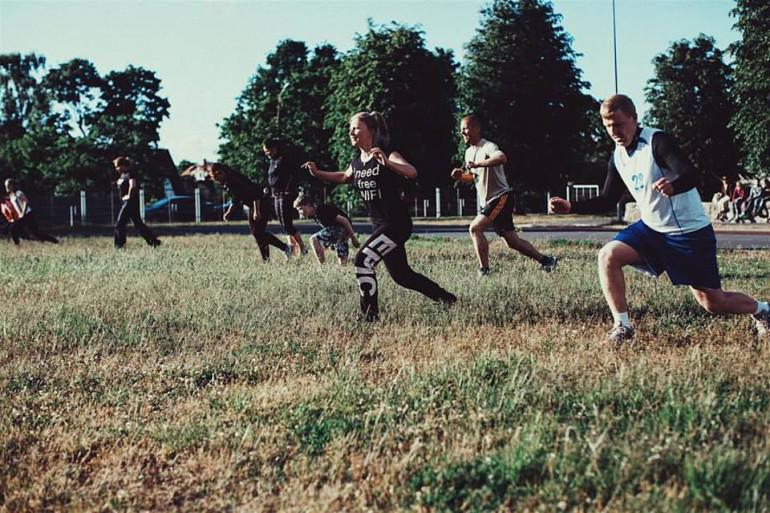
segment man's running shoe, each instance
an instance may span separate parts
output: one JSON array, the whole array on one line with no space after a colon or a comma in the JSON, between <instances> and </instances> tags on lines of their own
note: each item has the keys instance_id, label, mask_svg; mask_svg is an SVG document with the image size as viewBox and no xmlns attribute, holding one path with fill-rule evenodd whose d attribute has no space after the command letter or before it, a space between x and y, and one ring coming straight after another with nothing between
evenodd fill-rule
<instances>
[{"instance_id":1,"label":"man's running shoe","mask_svg":"<svg viewBox=\"0 0 770 513\"><path fill-rule=\"evenodd\" d=\"M752 316L755 323L755 327L758 337L770 339L770 311L764 311L759 313Z\"/></svg>"},{"instance_id":2,"label":"man's running shoe","mask_svg":"<svg viewBox=\"0 0 770 513\"><path fill-rule=\"evenodd\" d=\"M478 276L481 277L485 277L489 276L491 272L489 267L480 267L477 272Z\"/></svg>"},{"instance_id":3,"label":"man's running shoe","mask_svg":"<svg viewBox=\"0 0 770 513\"><path fill-rule=\"evenodd\" d=\"M634 338L634 330L632 326L617 325L610 331L607 337L607 342L611 344L616 348L619 348L624 342L629 341Z\"/></svg>"},{"instance_id":4,"label":"man's running shoe","mask_svg":"<svg viewBox=\"0 0 770 513\"><path fill-rule=\"evenodd\" d=\"M547 256L541 264L540 269L545 272L548 273L552 272L556 267L559 259L555 256Z\"/></svg>"}]
</instances>

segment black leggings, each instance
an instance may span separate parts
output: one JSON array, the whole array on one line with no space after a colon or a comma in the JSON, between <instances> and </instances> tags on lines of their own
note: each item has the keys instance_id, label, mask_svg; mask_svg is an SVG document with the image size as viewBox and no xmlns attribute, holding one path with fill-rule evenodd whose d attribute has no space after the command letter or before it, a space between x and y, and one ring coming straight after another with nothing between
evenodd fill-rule
<instances>
[{"instance_id":1,"label":"black leggings","mask_svg":"<svg viewBox=\"0 0 770 513\"><path fill-rule=\"evenodd\" d=\"M27 214L16 222L17 226L16 229L23 233L24 229L33 238L41 242L49 242L57 244L59 240L45 232L38 226L35 214L32 212L28 212ZM16 244L17 242L17 237L13 237Z\"/></svg>"},{"instance_id":2,"label":"black leggings","mask_svg":"<svg viewBox=\"0 0 770 513\"><path fill-rule=\"evenodd\" d=\"M144 238L148 245L154 246L160 243L155 235L146 225L141 218L139 207L139 203L134 201L124 201L119 212L115 225L114 244L116 248L122 248L126 242L126 228L130 219L141 236Z\"/></svg>"},{"instance_id":3,"label":"black leggings","mask_svg":"<svg viewBox=\"0 0 770 513\"><path fill-rule=\"evenodd\" d=\"M355 257L355 271L360 293L360 306L366 320L375 320L379 317L378 296L378 286L375 270L375 266L383 260L389 274L398 285L421 293L433 300L451 303L455 301L456 297L425 276L414 271L409 265L404 246L411 234L411 221L404 226L399 227L389 224L374 226L374 232L361 247Z\"/></svg>"},{"instance_id":4,"label":"black leggings","mask_svg":"<svg viewBox=\"0 0 770 513\"><path fill-rule=\"evenodd\" d=\"M255 239L262 258L265 262L269 259L269 245L275 246L283 251L287 250L288 246L271 233L267 232L266 228L268 221L268 216L266 212L262 213L258 221L254 221L251 208L248 213L250 232Z\"/></svg>"},{"instance_id":5,"label":"black leggings","mask_svg":"<svg viewBox=\"0 0 770 513\"><path fill-rule=\"evenodd\" d=\"M294 195L287 194L285 195L274 195L274 207L277 219L287 234L293 236L297 233L297 229L293 224L293 217L295 210L293 204L295 197Z\"/></svg>"}]
</instances>

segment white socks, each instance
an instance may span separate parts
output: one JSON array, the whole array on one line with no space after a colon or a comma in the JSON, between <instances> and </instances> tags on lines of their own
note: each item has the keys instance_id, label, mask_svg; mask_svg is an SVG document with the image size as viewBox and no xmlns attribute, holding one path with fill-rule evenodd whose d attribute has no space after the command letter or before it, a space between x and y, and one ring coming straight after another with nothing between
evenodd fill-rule
<instances>
[{"instance_id":1,"label":"white socks","mask_svg":"<svg viewBox=\"0 0 770 513\"><path fill-rule=\"evenodd\" d=\"M755 315L764 312L770 311L770 306L768 302L756 301L757 305L756 310L754 313Z\"/></svg>"},{"instance_id":2,"label":"white socks","mask_svg":"<svg viewBox=\"0 0 770 513\"><path fill-rule=\"evenodd\" d=\"M616 327L617 326L621 325L625 327L631 327L630 319L628 312L616 313L613 312L614 323ZM764 304L767 305L767 303Z\"/></svg>"}]
</instances>

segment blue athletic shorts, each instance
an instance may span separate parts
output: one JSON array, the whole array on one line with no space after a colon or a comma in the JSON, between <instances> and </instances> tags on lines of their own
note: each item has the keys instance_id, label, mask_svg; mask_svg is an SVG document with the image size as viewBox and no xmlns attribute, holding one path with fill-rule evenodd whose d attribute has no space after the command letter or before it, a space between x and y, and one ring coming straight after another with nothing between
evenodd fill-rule
<instances>
[{"instance_id":1,"label":"blue athletic shorts","mask_svg":"<svg viewBox=\"0 0 770 513\"><path fill-rule=\"evenodd\" d=\"M339 226L333 226L324 228L316 233L314 236L321 242L324 248L331 248L335 249L338 257L342 259L346 259L349 253L349 249L347 241L347 234L343 228Z\"/></svg>"},{"instance_id":2,"label":"blue athletic shorts","mask_svg":"<svg viewBox=\"0 0 770 513\"><path fill-rule=\"evenodd\" d=\"M614 240L622 242L634 248L644 259L646 263L634 267L646 274L658 276L665 271L674 285L685 285L715 289L721 289L721 282L717 263L715 234L711 225L690 233L678 234L664 234L651 229L641 221L637 221L616 235Z\"/></svg>"}]
</instances>

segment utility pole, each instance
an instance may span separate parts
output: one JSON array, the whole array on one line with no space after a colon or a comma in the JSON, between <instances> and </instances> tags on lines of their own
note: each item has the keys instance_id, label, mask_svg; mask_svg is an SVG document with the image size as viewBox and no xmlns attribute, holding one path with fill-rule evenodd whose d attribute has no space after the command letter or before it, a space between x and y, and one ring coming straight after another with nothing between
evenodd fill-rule
<instances>
[{"instance_id":1,"label":"utility pole","mask_svg":"<svg viewBox=\"0 0 770 513\"><path fill-rule=\"evenodd\" d=\"M615 0L612 0L612 15L613 37L613 43L614 65L614 76L615 94L618 94L618 77L617 54L617 46L616 23L616 19Z\"/></svg>"}]
</instances>

